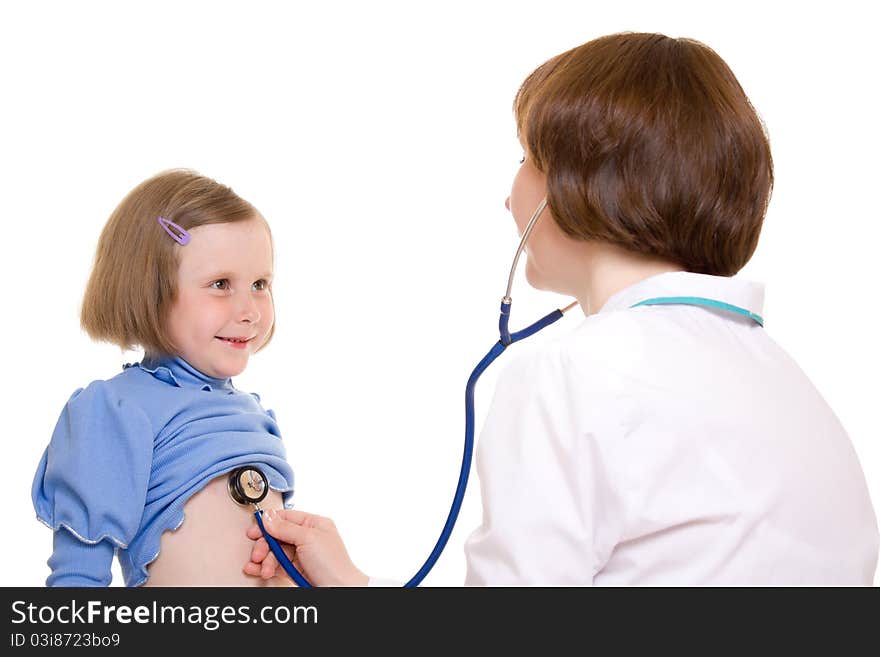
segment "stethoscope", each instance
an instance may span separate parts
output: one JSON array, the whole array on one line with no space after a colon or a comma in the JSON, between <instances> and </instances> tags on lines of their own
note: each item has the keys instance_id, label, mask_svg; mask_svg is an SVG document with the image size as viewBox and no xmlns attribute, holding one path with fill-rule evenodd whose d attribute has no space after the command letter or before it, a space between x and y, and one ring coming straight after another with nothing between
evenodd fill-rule
<instances>
[{"instance_id":1,"label":"stethoscope","mask_svg":"<svg viewBox=\"0 0 880 657\"><path fill-rule=\"evenodd\" d=\"M561 310L555 310L521 331L510 333L508 326L512 299L510 295L517 264L529 236L547 204L546 198L539 204L524 231L510 270L506 292L501 302L499 324L500 339L475 367L467 382L465 394L466 425L464 450L458 484L446 523L432 551L420 569L404 586L409 587L418 586L434 565L445 547L457 519L465 493L472 459L474 435L474 394L476 383L482 374L507 347L536 333L562 318L564 314L576 306L578 302L573 302ZM254 506L256 521L265 539L279 563L298 586L312 587L292 564L276 539L269 534L263 525L262 516L263 511L259 505L268 493L269 484L265 475L256 466L245 466L232 471L229 477L228 487L231 496L238 504ZM730 311L748 317L763 327L763 318L749 311L721 301L700 297L683 296L679 297L660 297L644 300L630 306L680 304L701 306Z\"/></svg>"}]
</instances>

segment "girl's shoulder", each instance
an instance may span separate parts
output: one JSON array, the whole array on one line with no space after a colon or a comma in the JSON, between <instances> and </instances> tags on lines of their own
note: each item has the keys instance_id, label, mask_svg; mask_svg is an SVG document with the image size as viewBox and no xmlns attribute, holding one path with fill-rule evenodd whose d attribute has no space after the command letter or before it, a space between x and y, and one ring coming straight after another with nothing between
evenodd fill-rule
<instances>
[{"instance_id":1,"label":"girl's shoulder","mask_svg":"<svg viewBox=\"0 0 880 657\"><path fill-rule=\"evenodd\" d=\"M263 408L258 393L241 391L232 387L214 388L205 382L189 378L183 373L164 366L146 366L141 363L126 363L118 374L108 379L91 381L85 388L78 388L68 400L66 409L85 415L125 416L132 413L146 416L158 432L172 419L195 413L202 415L240 413L254 413L265 415L277 422L274 411Z\"/></svg>"},{"instance_id":2,"label":"girl's shoulder","mask_svg":"<svg viewBox=\"0 0 880 657\"><path fill-rule=\"evenodd\" d=\"M138 391L138 385L122 374L106 380L94 380L84 387L75 390L61 409L52 438L53 452L66 451L76 444L81 444L92 450L106 450L106 441L110 439L125 443L139 443L147 435L154 435L155 415L150 409L147 396Z\"/></svg>"},{"instance_id":3,"label":"girl's shoulder","mask_svg":"<svg viewBox=\"0 0 880 657\"><path fill-rule=\"evenodd\" d=\"M97 379L93 380L85 386L77 388L68 399L67 406L75 405L80 407L91 406L96 410L101 408L109 412L120 409L123 405L128 406L140 406L140 401L145 401L155 396L162 384L135 364L126 363L119 373L107 379Z\"/></svg>"}]
</instances>

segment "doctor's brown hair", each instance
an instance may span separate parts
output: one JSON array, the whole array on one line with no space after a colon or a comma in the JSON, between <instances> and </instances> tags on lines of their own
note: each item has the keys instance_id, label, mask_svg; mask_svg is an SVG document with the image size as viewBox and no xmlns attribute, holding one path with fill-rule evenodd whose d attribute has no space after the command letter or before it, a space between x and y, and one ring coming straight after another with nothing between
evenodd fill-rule
<instances>
[{"instance_id":1,"label":"doctor's brown hair","mask_svg":"<svg viewBox=\"0 0 880 657\"><path fill-rule=\"evenodd\" d=\"M169 309L176 298L179 249L188 248L178 244L157 222L160 216L188 230L208 224L231 223L256 219L263 222L272 240L268 224L256 209L226 186L190 170L178 169L162 172L138 185L123 199L110 216L101 234L81 310L81 326L92 339L113 343L124 349L143 348L148 354L175 355L176 351L166 332ZM274 333L274 324L260 350L268 344Z\"/></svg>"},{"instance_id":2,"label":"doctor's brown hair","mask_svg":"<svg viewBox=\"0 0 880 657\"><path fill-rule=\"evenodd\" d=\"M658 34L623 33L600 37L550 59L527 77L516 95L514 106L518 132L535 166L546 175L548 207L560 228L571 237L614 244L631 251L672 261L691 272L730 276L740 270L754 253L773 186L773 166L768 138L762 122L727 64L708 46L690 39L674 39Z\"/></svg>"}]
</instances>

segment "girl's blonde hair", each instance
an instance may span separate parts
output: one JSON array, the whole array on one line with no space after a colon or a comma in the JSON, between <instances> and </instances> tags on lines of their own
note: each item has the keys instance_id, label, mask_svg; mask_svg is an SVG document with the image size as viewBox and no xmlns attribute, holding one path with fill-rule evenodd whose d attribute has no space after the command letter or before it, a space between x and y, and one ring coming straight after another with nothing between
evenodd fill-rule
<instances>
[{"instance_id":1,"label":"girl's blonde hair","mask_svg":"<svg viewBox=\"0 0 880 657\"><path fill-rule=\"evenodd\" d=\"M523 83L513 104L518 130L536 167L546 174L548 207L560 228L571 237L615 244L628 250L673 261L692 272L729 276L741 269L755 250L773 186L773 163L765 128L735 76L721 57L705 44L689 39L673 39L660 34L623 33L600 37L550 59L535 70Z\"/></svg>"},{"instance_id":2,"label":"girl's blonde hair","mask_svg":"<svg viewBox=\"0 0 880 657\"><path fill-rule=\"evenodd\" d=\"M207 224L231 223L256 219L263 221L271 238L268 225L256 209L226 186L190 170L176 169L162 172L143 182L131 191L114 210L101 233L90 277L85 292L81 312L81 326L92 339L113 343L124 349L143 348L147 353L173 355L176 351L166 332L168 312L176 298L176 286L181 246L165 231L157 219L162 217L188 230ZM269 343L274 332L274 324L263 346Z\"/></svg>"}]
</instances>

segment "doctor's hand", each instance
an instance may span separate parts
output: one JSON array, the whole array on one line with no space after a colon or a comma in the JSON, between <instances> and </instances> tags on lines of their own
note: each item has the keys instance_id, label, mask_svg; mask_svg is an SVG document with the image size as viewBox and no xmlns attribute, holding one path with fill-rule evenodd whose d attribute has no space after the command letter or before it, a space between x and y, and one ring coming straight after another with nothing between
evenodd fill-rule
<instances>
[{"instance_id":1,"label":"doctor's hand","mask_svg":"<svg viewBox=\"0 0 880 657\"><path fill-rule=\"evenodd\" d=\"M291 509L264 511L263 521L267 531L282 544L286 543L295 548L294 564L313 586L366 586L369 578L354 565L332 520L328 518ZM251 554L251 561L244 566L244 573L269 579L276 574L285 575L271 551L258 526L254 524L247 529L247 536L256 541ZM284 549L289 555L291 550Z\"/></svg>"}]
</instances>

